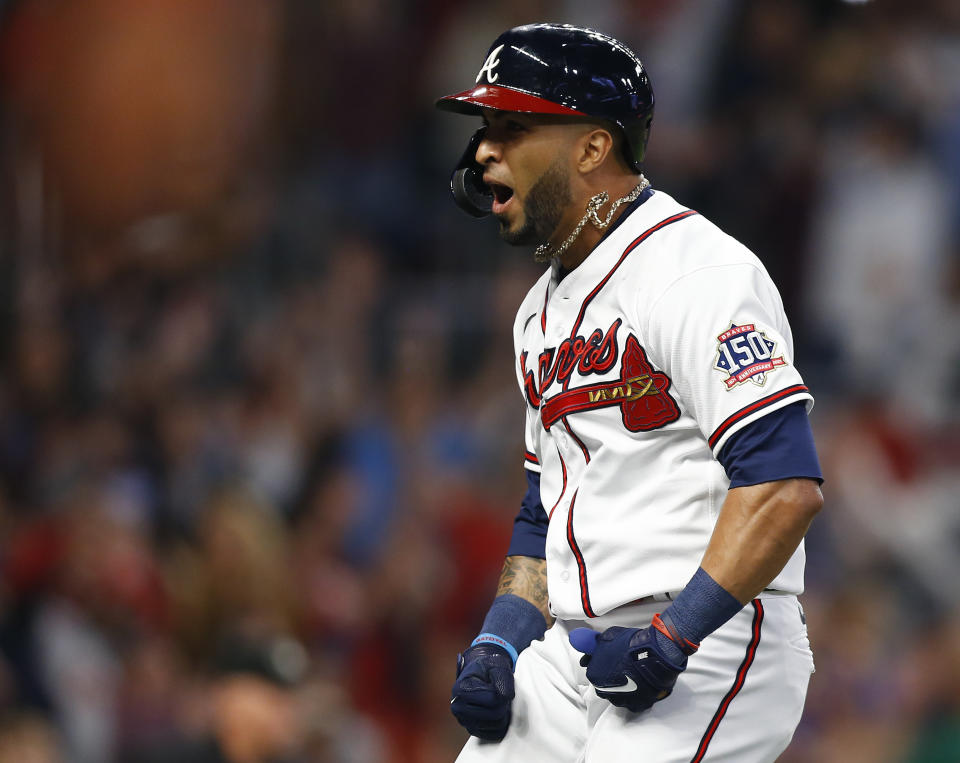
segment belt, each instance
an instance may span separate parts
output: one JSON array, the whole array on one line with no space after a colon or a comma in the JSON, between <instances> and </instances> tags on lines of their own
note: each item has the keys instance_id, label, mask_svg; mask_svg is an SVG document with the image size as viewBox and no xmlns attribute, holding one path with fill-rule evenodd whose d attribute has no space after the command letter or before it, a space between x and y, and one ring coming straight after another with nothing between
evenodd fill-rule
<instances>
[{"instance_id":1,"label":"belt","mask_svg":"<svg viewBox=\"0 0 960 763\"><path fill-rule=\"evenodd\" d=\"M665 592L652 594L629 602L623 606L644 605L654 603L659 603L672 601L679 593L679 591L673 592Z\"/></svg>"},{"instance_id":2,"label":"belt","mask_svg":"<svg viewBox=\"0 0 960 763\"><path fill-rule=\"evenodd\" d=\"M646 604L669 602L674 600L680 591L657 593L642 597L629 602L621 606L648 605ZM795 595L788 592L768 588L763 590L760 595Z\"/></svg>"}]
</instances>

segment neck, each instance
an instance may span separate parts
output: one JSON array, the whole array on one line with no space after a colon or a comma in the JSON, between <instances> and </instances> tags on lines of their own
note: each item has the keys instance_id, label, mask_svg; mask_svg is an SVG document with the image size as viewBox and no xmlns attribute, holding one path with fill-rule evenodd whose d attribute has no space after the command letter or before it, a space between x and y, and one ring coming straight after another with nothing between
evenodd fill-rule
<instances>
[{"instance_id":1,"label":"neck","mask_svg":"<svg viewBox=\"0 0 960 763\"><path fill-rule=\"evenodd\" d=\"M567 271L571 271L581 264L593 250L604 235L605 231L599 230L588 223L576 241L558 258L561 264ZM624 206L617 209L611 222L612 225L623 214ZM601 219L603 219L603 212L609 209L609 201L601 211Z\"/></svg>"},{"instance_id":2,"label":"neck","mask_svg":"<svg viewBox=\"0 0 960 763\"><path fill-rule=\"evenodd\" d=\"M569 217L548 243L550 248L554 250L560 249L559 255L549 255L549 248L544 254L557 260L566 271L571 271L581 264L593 250L608 230L625 212L631 201L630 197L639 186L647 187L648 183L642 175L623 176L610 182L606 189L591 188L578 201L571 204ZM586 219L583 214L588 211L590 202L602 189L607 191L609 199L596 210L597 216L603 225L598 227L596 219ZM585 219L581 229L569 245L564 248L564 242Z\"/></svg>"}]
</instances>

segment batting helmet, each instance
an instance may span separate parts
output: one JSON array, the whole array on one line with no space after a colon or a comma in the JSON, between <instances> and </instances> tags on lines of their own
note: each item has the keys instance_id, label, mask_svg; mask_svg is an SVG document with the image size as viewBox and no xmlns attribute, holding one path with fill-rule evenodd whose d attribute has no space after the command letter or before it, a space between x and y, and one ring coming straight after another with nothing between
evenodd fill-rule
<instances>
[{"instance_id":1,"label":"batting helmet","mask_svg":"<svg viewBox=\"0 0 960 763\"><path fill-rule=\"evenodd\" d=\"M475 87L440 99L435 103L439 109L466 114L479 114L482 107L515 112L595 117L615 124L623 134L624 158L633 170L640 171L652 121L654 97L648 76L639 58L620 41L591 29L560 24L534 24L509 29L494 41L477 76ZM451 187L458 205L480 217L490 211L489 194L481 182L474 156L483 132L474 135L451 180Z\"/></svg>"}]
</instances>

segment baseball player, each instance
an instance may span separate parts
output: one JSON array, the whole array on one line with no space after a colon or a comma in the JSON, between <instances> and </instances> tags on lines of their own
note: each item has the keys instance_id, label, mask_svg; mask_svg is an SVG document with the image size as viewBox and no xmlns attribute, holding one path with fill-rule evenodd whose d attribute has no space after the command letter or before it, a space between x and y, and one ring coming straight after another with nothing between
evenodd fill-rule
<instances>
[{"instance_id":1,"label":"baseball player","mask_svg":"<svg viewBox=\"0 0 960 763\"><path fill-rule=\"evenodd\" d=\"M471 89L438 100L439 108L483 118L450 182L456 203L473 215L494 214L504 241L536 247L535 256L550 265L520 306L514 329L517 380L526 403L526 472L528 484L494 600L479 635L459 657L450 709L471 735L459 761L647 761L659 763L698 761L772 761L786 747L799 720L813 663L798 595L803 591L803 536L822 503L820 470L807 417L813 399L794 364L791 332L777 291L758 258L703 217L651 186L641 171L654 107L648 74L635 54L618 41L593 30L540 23L511 29L493 41Z\"/></svg>"}]
</instances>

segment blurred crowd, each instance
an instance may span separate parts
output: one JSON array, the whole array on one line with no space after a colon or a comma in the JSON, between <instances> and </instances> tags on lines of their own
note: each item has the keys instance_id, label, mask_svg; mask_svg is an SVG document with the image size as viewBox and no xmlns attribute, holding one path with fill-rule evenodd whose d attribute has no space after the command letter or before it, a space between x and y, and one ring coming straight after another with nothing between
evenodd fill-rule
<instances>
[{"instance_id":1,"label":"blurred crowd","mask_svg":"<svg viewBox=\"0 0 960 763\"><path fill-rule=\"evenodd\" d=\"M514 310L540 271L525 251L499 244L492 223L468 219L449 202L446 179L474 125L433 112L434 98L469 86L493 37L508 27L536 20L568 21L599 28L634 46L649 69L657 100L646 175L757 251L781 289L797 342L798 365L818 400L812 416L825 474L826 506L808 535L807 613L816 662L804 719L783 761L790 763L928 763L960 760L960 11L955 0L844 3L837 0L569 0L342 0L5 0L0 15L0 763L436 763L453 760L466 736L447 711L456 655L476 633L491 599L522 492L522 400L516 387L510 333Z\"/></svg>"}]
</instances>

